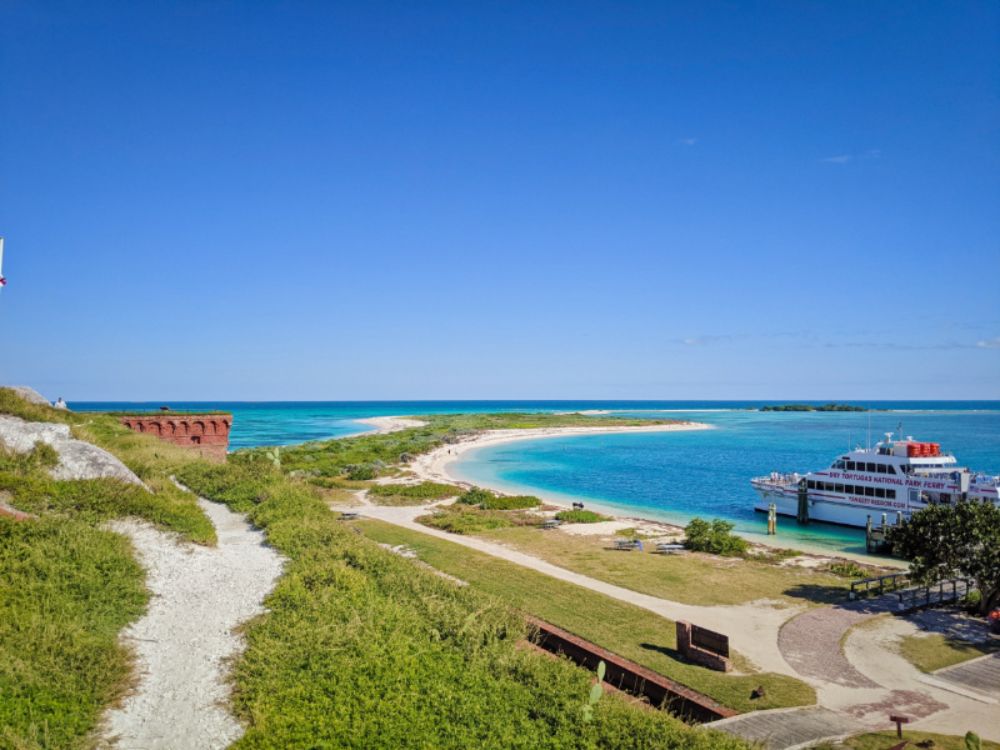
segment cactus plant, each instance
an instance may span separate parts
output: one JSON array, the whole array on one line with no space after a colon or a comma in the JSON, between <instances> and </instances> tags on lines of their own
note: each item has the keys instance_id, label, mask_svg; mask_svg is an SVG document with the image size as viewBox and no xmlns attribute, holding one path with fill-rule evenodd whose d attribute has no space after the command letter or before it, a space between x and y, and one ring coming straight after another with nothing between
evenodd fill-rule
<instances>
[{"instance_id":1,"label":"cactus plant","mask_svg":"<svg viewBox=\"0 0 1000 750\"><path fill-rule=\"evenodd\" d=\"M583 721L588 722L593 720L594 708L599 701L603 694L603 689L602 685L606 672L606 664L602 659L599 663L596 671L598 680L592 686L589 694L587 703L583 706Z\"/></svg>"}]
</instances>

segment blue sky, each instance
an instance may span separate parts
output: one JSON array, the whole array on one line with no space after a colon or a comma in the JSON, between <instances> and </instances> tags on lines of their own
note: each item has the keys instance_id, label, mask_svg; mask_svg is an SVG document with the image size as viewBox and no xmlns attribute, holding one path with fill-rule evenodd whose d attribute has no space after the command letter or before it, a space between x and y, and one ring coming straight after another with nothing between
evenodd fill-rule
<instances>
[{"instance_id":1,"label":"blue sky","mask_svg":"<svg viewBox=\"0 0 1000 750\"><path fill-rule=\"evenodd\" d=\"M587 3L27 2L0 3L0 234L6 237L5 288L0 294L0 382L26 383L69 399L724 398L1000 398L1000 6L994 2Z\"/></svg>"}]
</instances>

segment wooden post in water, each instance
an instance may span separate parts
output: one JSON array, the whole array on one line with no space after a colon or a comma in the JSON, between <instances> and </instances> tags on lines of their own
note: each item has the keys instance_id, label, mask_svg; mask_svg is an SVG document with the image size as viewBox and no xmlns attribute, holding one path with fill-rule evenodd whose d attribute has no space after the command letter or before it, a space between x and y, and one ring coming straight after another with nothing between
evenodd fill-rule
<instances>
[{"instance_id":1,"label":"wooden post in water","mask_svg":"<svg viewBox=\"0 0 1000 750\"><path fill-rule=\"evenodd\" d=\"M776 504L770 502L768 512L768 522L767 531L768 535L776 535Z\"/></svg>"},{"instance_id":2,"label":"wooden post in water","mask_svg":"<svg viewBox=\"0 0 1000 750\"><path fill-rule=\"evenodd\" d=\"M799 484L798 497L797 522L801 524L808 524L809 520L808 505L808 492L806 479L802 479Z\"/></svg>"}]
</instances>

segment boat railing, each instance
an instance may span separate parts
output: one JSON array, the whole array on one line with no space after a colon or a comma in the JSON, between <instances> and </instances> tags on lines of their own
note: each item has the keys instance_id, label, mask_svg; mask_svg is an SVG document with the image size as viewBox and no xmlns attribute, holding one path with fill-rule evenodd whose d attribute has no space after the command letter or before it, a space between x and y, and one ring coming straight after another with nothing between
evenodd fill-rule
<instances>
[{"instance_id":1,"label":"boat railing","mask_svg":"<svg viewBox=\"0 0 1000 750\"><path fill-rule=\"evenodd\" d=\"M797 473L786 473L772 472L771 474L763 476L754 477L752 481L757 482L781 485L798 484L804 476Z\"/></svg>"}]
</instances>

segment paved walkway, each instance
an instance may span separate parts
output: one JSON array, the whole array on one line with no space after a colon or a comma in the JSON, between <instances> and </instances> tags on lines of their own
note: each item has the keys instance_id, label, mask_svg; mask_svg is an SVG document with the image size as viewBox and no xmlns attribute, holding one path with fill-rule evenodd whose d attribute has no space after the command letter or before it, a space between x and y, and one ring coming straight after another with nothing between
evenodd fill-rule
<instances>
[{"instance_id":1,"label":"paved walkway","mask_svg":"<svg viewBox=\"0 0 1000 750\"><path fill-rule=\"evenodd\" d=\"M995 699L1000 699L1000 652L998 652L957 665L939 670L933 674L935 678L969 689ZM1000 709L997 709L997 720L1000 724Z\"/></svg>"},{"instance_id":2,"label":"paved walkway","mask_svg":"<svg viewBox=\"0 0 1000 750\"><path fill-rule=\"evenodd\" d=\"M847 659L841 649L841 642L850 629L870 618L891 611L892 594L865 602L853 602L810 610L790 620L783 625L778 636L779 649L786 660L800 675L847 687L862 688L878 688L877 683L860 673Z\"/></svg>"},{"instance_id":3,"label":"paved walkway","mask_svg":"<svg viewBox=\"0 0 1000 750\"><path fill-rule=\"evenodd\" d=\"M769 711L758 711L710 723L704 726L723 731L763 745L766 750L788 750L792 748L811 746L818 742L840 738L865 731L866 727L857 721L823 707L813 707L802 709L781 709Z\"/></svg>"}]
</instances>

